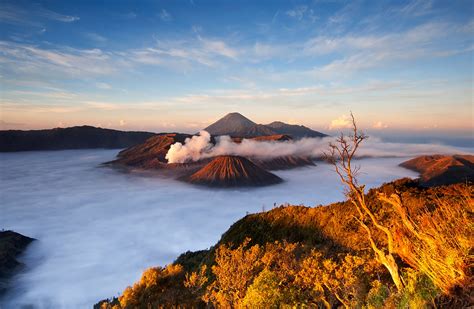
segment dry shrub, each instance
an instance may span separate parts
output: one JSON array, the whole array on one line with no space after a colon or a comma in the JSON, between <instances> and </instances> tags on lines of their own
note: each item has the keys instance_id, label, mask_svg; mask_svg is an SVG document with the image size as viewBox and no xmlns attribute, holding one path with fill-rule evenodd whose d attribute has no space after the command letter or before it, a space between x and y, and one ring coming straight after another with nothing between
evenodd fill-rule
<instances>
[{"instance_id":1,"label":"dry shrub","mask_svg":"<svg viewBox=\"0 0 474 309\"><path fill-rule=\"evenodd\" d=\"M261 258L263 254L261 247L257 244L247 249L250 239L247 239L238 247L232 250L230 246L223 245L216 249L215 258L216 265L212 266L212 271L216 279L207 287L207 292L204 296L204 300L213 304L218 307L225 307L227 308L240 306L248 287L249 287L262 268Z\"/></svg>"},{"instance_id":2,"label":"dry shrub","mask_svg":"<svg viewBox=\"0 0 474 309\"><path fill-rule=\"evenodd\" d=\"M183 286L184 276L184 271L182 266L178 264L171 264L164 268L158 267L150 268L144 271L140 280L131 287L127 287L119 298L120 308L172 308L177 307L183 302L191 302L192 296Z\"/></svg>"},{"instance_id":3,"label":"dry shrub","mask_svg":"<svg viewBox=\"0 0 474 309\"><path fill-rule=\"evenodd\" d=\"M473 213L472 186L458 186L456 195L436 198L430 210L425 201L418 214L410 214L408 209L416 208L410 203L417 203L413 201L403 201L400 195L394 194L389 197L381 194L379 199L392 205L398 214L400 219L399 226L396 232L396 250L399 256L411 266L429 277L437 287L447 294L455 287L460 285L468 286L471 279L468 273L468 269L472 262L471 252L473 244Z\"/></svg>"}]
</instances>

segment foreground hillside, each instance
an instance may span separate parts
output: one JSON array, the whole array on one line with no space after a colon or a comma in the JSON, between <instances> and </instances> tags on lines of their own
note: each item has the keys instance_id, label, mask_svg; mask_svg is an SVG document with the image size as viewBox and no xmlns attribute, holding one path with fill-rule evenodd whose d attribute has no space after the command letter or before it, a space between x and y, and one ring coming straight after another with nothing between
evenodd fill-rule
<instances>
[{"instance_id":1,"label":"foreground hillside","mask_svg":"<svg viewBox=\"0 0 474 309\"><path fill-rule=\"evenodd\" d=\"M282 206L266 212L248 215L231 226L216 245L208 250L185 253L169 266L150 268L144 272L140 281L129 287L116 299L99 303L95 307L110 308L204 307L270 308L283 306L312 307L420 308L434 306L442 308L464 308L473 304L473 279L469 259L472 254L473 230L472 223L474 186L463 184L426 188L411 180L403 179L369 191L366 199L377 220L395 235L394 253L404 282L404 288L397 290L387 270L375 259L363 226L357 220L357 212L350 202L335 203L324 207ZM403 203L412 228L417 231L416 237L402 224L400 213L379 198L380 192L388 196L395 193ZM375 243L382 248L387 246L385 235L376 229L372 235Z\"/></svg>"},{"instance_id":2,"label":"foreground hillside","mask_svg":"<svg viewBox=\"0 0 474 309\"><path fill-rule=\"evenodd\" d=\"M155 134L148 132L130 132L99 128L90 126L76 126L78 127L47 129L49 130L31 130L27 131L15 130L10 130L0 131L0 152L28 151L39 150L83 149L88 148L126 148L143 142Z\"/></svg>"}]
</instances>

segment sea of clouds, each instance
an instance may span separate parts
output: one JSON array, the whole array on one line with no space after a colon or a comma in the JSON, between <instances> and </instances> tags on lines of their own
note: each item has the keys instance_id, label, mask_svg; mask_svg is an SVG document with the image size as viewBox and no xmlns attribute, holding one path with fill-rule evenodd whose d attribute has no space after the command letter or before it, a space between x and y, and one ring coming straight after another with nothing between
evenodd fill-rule
<instances>
[{"instance_id":1,"label":"sea of clouds","mask_svg":"<svg viewBox=\"0 0 474 309\"><path fill-rule=\"evenodd\" d=\"M210 189L194 186L151 173L135 172L128 173L99 165L114 158L118 150L74 150L67 151L7 153L0 154L0 228L14 230L39 240L32 244L21 258L28 268L13 279L11 291L0 300L0 308L18 308L24 305L31 305L35 308L89 308L100 299L115 296L127 286L138 280L144 268L170 263L182 252L207 248L217 242L230 225L247 214L270 209L275 205L286 203L313 206L343 200L342 187L331 166L320 162L317 166L274 172L286 182L273 186L251 189ZM405 176L416 177L414 172L397 166L408 157L392 157L388 158L370 158L358 160L362 168L361 181L371 187ZM408 145L397 149L393 154L403 153L412 146ZM432 145L425 148L435 152L439 149ZM390 151L386 146L380 146L383 151Z\"/></svg>"}]
</instances>

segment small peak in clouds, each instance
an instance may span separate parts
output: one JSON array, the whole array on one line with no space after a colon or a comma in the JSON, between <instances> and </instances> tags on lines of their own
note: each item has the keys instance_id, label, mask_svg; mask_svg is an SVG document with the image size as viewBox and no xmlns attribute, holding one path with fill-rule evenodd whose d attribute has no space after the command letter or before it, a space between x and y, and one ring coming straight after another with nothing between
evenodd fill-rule
<instances>
[{"instance_id":1,"label":"small peak in clouds","mask_svg":"<svg viewBox=\"0 0 474 309\"><path fill-rule=\"evenodd\" d=\"M346 115L343 115L339 117L331 121L331 122L328 128L331 130L345 128L350 128L352 124L351 121L350 117Z\"/></svg>"},{"instance_id":2,"label":"small peak in clouds","mask_svg":"<svg viewBox=\"0 0 474 309\"><path fill-rule=\"evenodd\" d=\"M167 11L168 10L162 9L159 14L160 19L163 21L167 22L173 20L173 19L172 15Z\"/></svg>"}]
</instances>

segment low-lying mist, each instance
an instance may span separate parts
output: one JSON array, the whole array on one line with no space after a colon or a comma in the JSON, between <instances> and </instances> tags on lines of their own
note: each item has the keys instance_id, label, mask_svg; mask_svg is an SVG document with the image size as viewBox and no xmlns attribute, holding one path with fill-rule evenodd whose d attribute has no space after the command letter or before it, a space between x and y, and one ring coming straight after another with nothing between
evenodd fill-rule
<instances>
[{"instance_id":1,"label":"low-lying mist","mask_svg":"<svg viewBox=\"0 0 474 309\"><path fill-rule=\"evenodd\" d=\"M0 228L11 229L39 240L31 245L21 259L28 268L14 278L12 290L0 301L1 308L17 308L27 305L37 308L89 308L100 299L116 295L137 280L145 268L170 263L182 252L207 248L215 243L231 224L248 213L271 209L275 205L286 203L313 206L343 200L342 187L331 166L319 162L317 166L274 172L286 181L278 185L254 189L231 189L219 190L196 187L151 173L136 172L128 173L110 168L100 167L100 163L112 160L119 151L109 150L76 150L70 151L7 153L0 154ZM371 187L405 176L416 177L415 173L397 166L404 158L367 158L358 161L362 168L361 181ZM396 150L404 151L412 146L407 146ZM381 151L388 151L385 145L380 147Z\"/></svg>"},{"instance_id":2,"label":"low-lying mist","mask_svg":"<svg viewBox=\"0 0 474 309\"><path fill-rule=\"evenodd\" d=\"M208 132L203 130L199 134L185 140L184 144L177 142L171 146L166 156L169 163L182 163L200 160L221 155L237 155L247 157L268 158L272 158L284 156L290 156L321 157L328 148L328 144L335 141L335 137L317 138L304 138L299 140L281 141L258 141L250 139L243 139L240 143L236 143L228 136L217 136L215 144L211 142L211 136ZM371 137L361 145L358 155L371 157L392 156L403 157L437 153L443 154L466 153L458 148L450 146L431 144L411 144L382 142L379 138Z\"/></svg>"}]
</instances>

